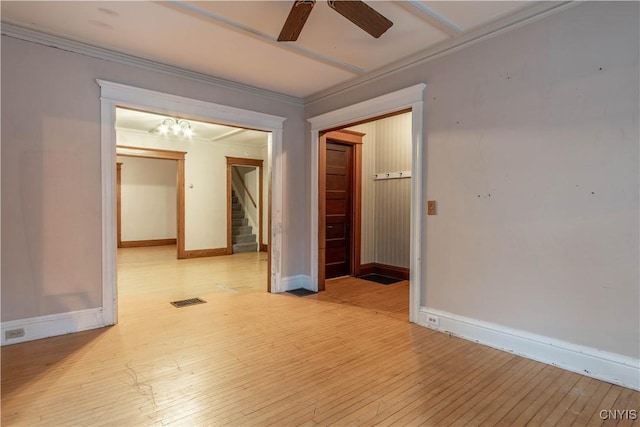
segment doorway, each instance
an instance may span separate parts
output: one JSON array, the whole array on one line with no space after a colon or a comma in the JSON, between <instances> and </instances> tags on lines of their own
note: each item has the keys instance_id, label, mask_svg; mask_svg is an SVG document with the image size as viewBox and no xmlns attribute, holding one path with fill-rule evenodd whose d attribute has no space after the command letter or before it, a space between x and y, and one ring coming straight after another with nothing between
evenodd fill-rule
<instances>
[{"instance_id":1,"label":"doorway","mask_svg":"<svg viewBox=\"0 0 640 427\"><path fill-rule=\"evenodd\" d=\"M175 239L148 239L131 241L123 239L122 233L122 176L123 162L117 161L116 192L117 248L128 247L161 246L175 243L177 250L176 258L181 259L186 258L184 240L185 228L184 161L185 153L176 151L120 146L116 146L117 157L124 159L129 158L175 162L175 172L174 183L175 201L173 205L175 209L175 220L174 225ZM138 218L140 223L150 222L148 216ZM139 200L138 203L149 204L149 200ZM139 193L132 198L139 198Z\"/></svg>"},{"instance_id":2,"label":"doorway","mask_svg":"<svg viewBox=\"0 0 640 427\"><path fill-rule=\"evenodd\" d=\"M326 143L325 200L325 231L325 275L327 279L351 275L351 262L352 258L351 251L354 246L351 241L352 232L353 192L353 148L349 145L331 141Z\"/></svg>"},{"instance_id":3,"label":"doorway","mask_svg":"<svg viewBox=\"0 0 640 427\"><path fill-rule=\"evenodd\" d=\"M320 149L325 154L320 156L319 173L319 206L320 258L324 257L319 266L320 271L324 270L325 279L348 276L352 276L387 285L410 279L410 226L411 130L411 111L402 110L395 113L375 118L348 128L324 133L320 138Z\"/></svg>"},{"instance_id":4,"label":"doorway","mask_svg":"<svg viewBox=\"0 0 640 427\"><path fill-rule=\"evenodd\" d=\"M321 149L321 134L327 130L341 129L347 126L365 122L377 117L403 110L410 110L412 114L411 145L411 189L410 250L409 321L418 323L421 289L427 285L422 282L422 249L423 227L422 221L423 191L423 91L427 85L421 83L416 85L333 111L308 119L311 124L311 203L310 234L311 246L311 290L319 290L324 280L319 263L322 252L320 246L321 231L319 227L320 223L318 214L321 202L319 196L322 184L319 175Z\"/></svg>"},{"instance_id":5,"label":"doorway","mask_svg":"<svg viewBox=\"0 0 640 427\"><path fill-rule=\"evenodd\" d=\"M320 277L318 290L324 290L325 279L359 274L360 258L361 179L362 133L346 130L337 130L323 133L320 139L318 210L319 232L319 249L318 270Z\"/></svg>"},{"instance_id":6,"label":"doorway","mask_svg":"<svg viewBox=\"0 0 640 427\"><path fill-rule=\"evenodd\" d=\"M263 202L264 196L263 159L255 159L231 157L227 156L227 253L237 253L241 250L234 250L234 245L248 243L255 244L255 250L249 244L248 251L267 251L267 245L264 230L265 207ZM236 231L240 227L251 227L247 232L254 231L256 234L246 234L244 230L240 229L241 233ZM254 236L250 239L238 239L238 235Z\"/></svg>"},{"instance_id":7,"label":"doorway","mask_svg":"<svg viewBox=\"0 0 640 427\"><path fill-rule=\"evenodd\" d=\"M194 120L217 123L269 132L268 143L268 159L267 174L269 178L270 196L269 213L272 218L270 227L269 252L267 262L269 266L268 282L271 286L271 292L281 292L282 242L282 218L280 214L282 207L282 139L284 118L268 114L182 97L101 80L97 80L101 90L101 152L102 166L101 170L103 199L102 212L103 247L102 256L102 279L103 299L102 314L103 324L108 325L117 323L117 295L116 248L117 244L116 205L116 134L115 122L117 107L141 111L155 111L162 114L169 113Z\"/></svg>"}]
</instances>

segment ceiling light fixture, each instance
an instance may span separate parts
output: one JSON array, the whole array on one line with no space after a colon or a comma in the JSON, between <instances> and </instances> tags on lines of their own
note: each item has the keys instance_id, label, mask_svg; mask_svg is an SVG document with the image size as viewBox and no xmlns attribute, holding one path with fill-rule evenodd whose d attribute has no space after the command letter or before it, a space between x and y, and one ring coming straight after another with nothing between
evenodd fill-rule
<instances>
[{"instance_id":1,"label":"ceiling light fixture","mask_svg":"<svg viewBox=\"0 0 640 427\"><path fill-rule=\"evenodd\" d=\"M190 137L194 135L190 122L184 119L174 118L165 118L162 123L157 126L149 131L152 133L158 133L162 135L170 135L184 137Z\"/></svg>"}]
</instances>

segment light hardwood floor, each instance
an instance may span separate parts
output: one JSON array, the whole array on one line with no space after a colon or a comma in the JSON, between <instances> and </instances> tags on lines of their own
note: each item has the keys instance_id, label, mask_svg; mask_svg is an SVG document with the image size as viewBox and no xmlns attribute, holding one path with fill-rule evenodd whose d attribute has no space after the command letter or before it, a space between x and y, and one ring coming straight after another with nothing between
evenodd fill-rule
<instances>
[{"instance_id":1,"label":"light hardwood floor","mask_svg":"<svg viewBox=\"0 0 640 427\"><path fill-rule=\"evenodd\" d=\"M112 425L117 426L160 425L196 426L205 425L309 425L577 425L640 425L640 420L605 421L598 416L601 409L640 409L639 393L419 327L408 322L408 282L385 286L350 278L327 281L327 292L305 297L266 294L266 255L258 254L176 261L168 247L123 250L119 255L119 324L113 327L15 345L2 347L2 426ZM169 301L199 296L208 303L177 309Z\"/></svg>"}]
</instances>

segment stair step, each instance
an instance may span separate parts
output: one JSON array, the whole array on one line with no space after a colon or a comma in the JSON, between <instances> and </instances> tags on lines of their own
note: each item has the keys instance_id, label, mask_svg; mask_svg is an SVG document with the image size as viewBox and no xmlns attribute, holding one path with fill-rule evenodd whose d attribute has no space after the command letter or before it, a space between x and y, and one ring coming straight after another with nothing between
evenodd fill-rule
<instances>
[{"instance_id":1,"label":"stair step","mask_svg":"<svg viewBox=\"0 0 640 427\"><path fill-rule=\"evenodd\" d=\"M232 221L232 225L233 227L246 226L248 225L248 220L247 218L243 218L239 219L233 218Z\"/></svg>"},{"instance_id":2,"label":"stair step","mask_svg":"<svg viewBox=\"0 0 640 427\"><path fill-rule=\"evenodd\" d=\"M245 215L243 211L232 211L232 219L241 219L245 218Z\"/></svg>"},{"instance_id":3,"label":"stair step","mask_svg":"<svg viewBox=\"0 0 640 427\"><path fill-rule=\"evenodd\" d=\"M239 200L237 196L233 195L231 199L232 204L240 203L239 202Z\"/></svg>"},{"instance_id":4,"label":"stair step","mask_svg":"<svg viewBox=\"0 0 640 427\"><path fill-rule=\"evenodd\" d=\"M232 211L242 211L242 205L238 203L233 203L232 206Z\"/></svg>"},{"instance_id":5,"label":"stair step","mask_svg":"<svg viewBox=\"0 0 640 427\"><path fill-rule=\"evenodd\" d=\"M255 243L256 241L256 235L254 234L240 234L236 235L233 235L232 239L232 243L236 244L237 243Z\"/></svg>"},{"instance_id":6,"label":"stair step","mask_svg":"<svg viewBox=\"0 0 640 427\"><path fill-rule=\"evenodd\" d=\"M241 243L233 244L232 249L233 247L233 253L253 252L257 252L258 246L259 245L255 242L251 243Z\"/></svg>"},{"instance_id":7,"label":"stair step","mask_svg":"<svg viewBox=\"0 0 640 427\"><path fill-rule=\"evenodd\" d=\"M244 226L236 226L232 227L232 234L235 235L251 234L252 230L252 227L247 225L242 225Z\"/></svg>"}]
</instances>

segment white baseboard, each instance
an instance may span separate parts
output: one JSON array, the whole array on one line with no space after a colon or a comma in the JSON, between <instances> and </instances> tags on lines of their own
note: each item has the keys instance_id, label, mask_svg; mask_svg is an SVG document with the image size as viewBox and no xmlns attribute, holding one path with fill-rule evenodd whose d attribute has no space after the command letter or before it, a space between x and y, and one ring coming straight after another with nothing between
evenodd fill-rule
<instances>
[{"instance_id":1,"label":"white baseboard","mask_svg":"<svg viewBox=\"0 0 640 427\"><path fill-rule=\"evenodd\" d=\"M297 276L281 277L281 284L280 288L283 292L303 288L310 289L311 280L310 276L306 275L295 275Z\"/></svg>"},{"instance_id":2,"label":"white baseboard","mask_svg":"<svg viewBox=\"0 0 640 427\"><path fill-rule=\"evenodd\" d=\"M462 316L431 308L421 307L419 311L419 325L443 332L498 349L584 375L640 391L640 360L614 353L598 350L594 348L573 344L568 342ZM433 318L435 322L430 322L428 318Z\"/></svg>"},{"instance_id":3,"label":"white baseboard","mask_svg":"<svg viewBox=\"0 0 640 427\"><path fill-rule=\"evenodd\" d=\"M90 309L17 320L8 321L0 323L1 337L0 342L2 346L40 339L55 336L67 334L107 326L104 321L103 312L102 308ZM7 339L7 332L21 329L24 331L24 335L14 338Z\"/></svg>"}]
</instances>

